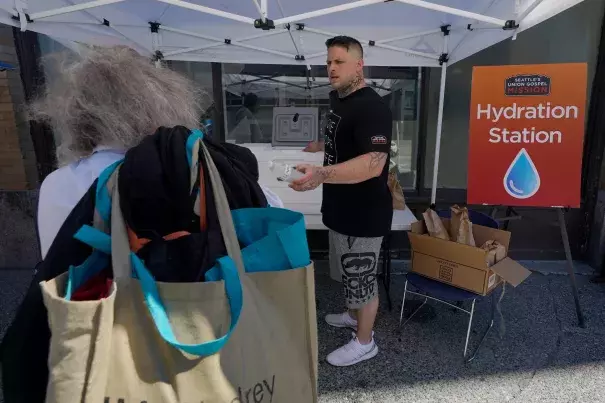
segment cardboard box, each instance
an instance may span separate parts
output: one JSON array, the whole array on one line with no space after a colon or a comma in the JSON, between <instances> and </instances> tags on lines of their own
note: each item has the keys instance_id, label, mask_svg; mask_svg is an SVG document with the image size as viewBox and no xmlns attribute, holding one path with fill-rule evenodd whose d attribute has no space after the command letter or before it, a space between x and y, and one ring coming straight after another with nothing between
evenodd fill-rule
<instances>
[{"instance_id":1,"label":"cardboard box","mask_svg":"<svg viewBox=\"0 0 605 403\"><path fill-rule=\"evenodd\" d=\"M429 236L424 221L419 221L412 224L411 230L408 234L412 249L412 271L432 279L485 296L504 281L515 287L521 283L532 273L515 261L507 257L492 266L488 266L487 257L488 252L478 247L474 247ZM487 240L494 240L504 245L508 254L511 232L481 226L473 224L473 234L477 245L482 246ZM449 220L443 219L444 225L449 232Z\"/></svg>"}]
</instances>

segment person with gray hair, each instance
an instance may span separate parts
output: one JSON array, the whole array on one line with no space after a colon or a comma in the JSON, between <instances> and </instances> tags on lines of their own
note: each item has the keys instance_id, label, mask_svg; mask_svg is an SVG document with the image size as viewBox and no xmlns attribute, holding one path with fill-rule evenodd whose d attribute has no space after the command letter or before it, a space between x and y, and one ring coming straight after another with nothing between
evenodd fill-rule
<instances>
[{"instance_id":1,"label":"person with gray hair","mask_svg":"<svg viewBox=\"0 0 605 403\"><path fill-rule=\"evenodd\" d=\"M60 53L48 58L56 67L56 75L47 85L43 93L30 107L30 119L47 123L53 128L57 143L57 160L60 167L45 178L40 188L38 211L38 227L42 257L44 258L63 223L75 206L104 169L122 158L127 150L139 144L144 137L152 134L160 127L184 126L190 129L199 128L199 121L203 108L202 93L185 77L167 68L155 66L151 60L124 46L86 48L79 54Z\"/></svg>"},{"instance_id":2,"label":"person with gray hair","mask_svg":"<svg viewBox=\"0 0 605 403\"><path fill-rule=\"evenodd\" d=\"M47 122L53 128L58 141L57 156L59 166L65 166L92 155L101 148L124 151L138 144L144 136L152 134L159 127L181 125L191 128L199 127L199 118L203 109L202 93L185 77L167 68L158 67L149 59L124 46L83 48L80 54L58 53L48 57L55 73L38 100L30 106L31 117L35 120Z\"/></svg>"}]
</instances>

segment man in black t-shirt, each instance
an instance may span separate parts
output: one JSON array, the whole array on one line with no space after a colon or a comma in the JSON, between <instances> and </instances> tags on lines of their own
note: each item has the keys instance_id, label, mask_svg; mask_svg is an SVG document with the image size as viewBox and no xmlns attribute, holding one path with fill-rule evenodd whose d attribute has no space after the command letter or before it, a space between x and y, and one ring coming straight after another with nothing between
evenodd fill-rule
<instances>
[{"instance_id":1,"label":"man in black t-shirt","mask_svg":"<svg viewBox=\"0 0 605 403\"><path fill-rule=\"evenodd\" d=\"M347 344L328 355L327 360L332 365L347 366L375 357L378 350L372 334L378 307L377 267L383 238L390 230L393 212L391 193L387 185L388 171L388 154L390 150L392 119L390 108L374 90L366 86L363 74L363 49L358 41L349 37L335 37L326 42L328 50L327 66L331 85L335 90L330 95L330 110L323 141L309 144L304 151L313 152L324 151L324 163L322 167L304 164L296 168L306 175L289 185L296 191L312 190L323 184L322 214L324 223L329 230L330 248L330 264L338 266L342 276L348 311L344 313L327 315L326 320L331 326L353 328L356 332L355 337Z\"/></svg>"}]
</instances>

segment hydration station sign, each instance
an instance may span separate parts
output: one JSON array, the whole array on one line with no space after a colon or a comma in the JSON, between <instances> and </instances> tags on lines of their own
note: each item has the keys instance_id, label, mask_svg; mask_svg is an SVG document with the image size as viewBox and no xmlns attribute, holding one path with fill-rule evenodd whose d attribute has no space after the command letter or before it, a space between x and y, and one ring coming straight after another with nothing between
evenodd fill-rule
<instances>
[{"instance_id":1,"label":"hydration station sign","mask_svg":"<svg viewBox=\"0 0 605 403\"><path fill-rule=\"evenodd\" d=\"M473 67L470 113L467 204L549 207L580 207L580 200L587 78L587 67L585 63Z\"/></svg>"}]
</instances>

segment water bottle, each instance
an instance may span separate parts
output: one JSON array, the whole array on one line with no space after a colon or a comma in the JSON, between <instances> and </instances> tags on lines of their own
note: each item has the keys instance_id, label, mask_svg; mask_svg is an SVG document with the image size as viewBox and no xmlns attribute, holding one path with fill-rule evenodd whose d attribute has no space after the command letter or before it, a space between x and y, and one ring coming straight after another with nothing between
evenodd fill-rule
<instances>
[{"instance_id":1,"label":"water bottle","mask_svg":"<svg viewBox=\"0 0 605 403\"><path fill-rule=\"evenodd\" d=\"M300 178L304 176L304 174L296 170L294 166L278 161L272 160L268 162L269 166L269 170L275 174L278 181L282 181L291 182Z\"/></svg>"}]
</instances>

